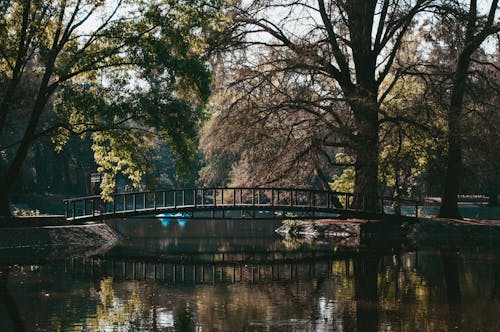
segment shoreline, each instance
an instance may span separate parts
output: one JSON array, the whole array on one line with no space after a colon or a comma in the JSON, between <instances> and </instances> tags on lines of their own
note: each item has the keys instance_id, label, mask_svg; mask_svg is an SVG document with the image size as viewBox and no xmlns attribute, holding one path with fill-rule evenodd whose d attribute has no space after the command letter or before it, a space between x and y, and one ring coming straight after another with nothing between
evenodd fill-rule
<instances>
[{"instance_id":1,"label":"shoreline","mask_svg":"<svg viewBox=\"0 0 500 332\"><path fill-rule=\"evenodd\" d=\"M19 263L19 261L27 263L32 263L63 258L69 256L86 256L105 252L115 245L121 238L111 227L104 223L89 223L77 225L52 225L48 226L44 225L33 226L17 225L13 227L0 227L0 263Z\"/></svg>"}]
</instances>

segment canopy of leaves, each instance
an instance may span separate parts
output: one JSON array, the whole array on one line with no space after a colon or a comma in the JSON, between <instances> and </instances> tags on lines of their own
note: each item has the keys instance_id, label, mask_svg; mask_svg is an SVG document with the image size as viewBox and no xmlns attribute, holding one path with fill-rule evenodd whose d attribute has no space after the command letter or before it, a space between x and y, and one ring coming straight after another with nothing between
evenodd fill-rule
<instances>
[{"instance_id":1,"label":"canopy of leaves","mask_svg":"<svg viewBox=\"0 0 500 332\"><path fill-rule=\"evenodd\" d=\"M1 84L17 94L21 78L31 75L35 80L35 95L26 99L32 110L23 121L19 121L18 101L5 94L2 98L2 107L0 127L1 147L8 159L15 155L15 146L29 144L41 135L51 135L59 151L72 135L91 136L95 160L100 170L108 174L102 188L107 195L112 191L115 176L120 173L126 175L137 187L145 174L151 171L148 159L160 140L167 141L174 153L180 177L193 178L197 144L197 129L204 117L204 107L210 93L210 73L205 64L206 35L218 27L224 2L216 0L176 1L163 0L99 1L74 0L45 2L33 1L3 1L0 10L0 52ZM15 121L19 123L15 136L6 136L3 131ZM55 113L46 108L53 104Z\"/></svg>"}]
</instances>

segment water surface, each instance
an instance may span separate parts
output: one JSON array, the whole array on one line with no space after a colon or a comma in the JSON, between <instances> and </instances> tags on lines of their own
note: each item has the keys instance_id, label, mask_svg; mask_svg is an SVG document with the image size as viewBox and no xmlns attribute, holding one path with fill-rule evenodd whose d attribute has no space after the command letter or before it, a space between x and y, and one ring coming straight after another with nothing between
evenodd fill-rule
<instances>
[{"instance_id":1,"label":"water surface","mask_svg":"<svg viewBox=\"0 0 500 332\"><path fill-rule=\"evenodd\" d=\"M362 242L357 248L338 242L284 239L273 231L281 224L277 221L165 220L138 218L112 221L111 225L126 238L105 254L85 257L63 256L51 263L21 262L17 265L0 265L0 331L24 330L29 331L453 331L500 331L500 252L494 241L452 241L421 244L409 241Z\"/></svg>"}]
</instances>

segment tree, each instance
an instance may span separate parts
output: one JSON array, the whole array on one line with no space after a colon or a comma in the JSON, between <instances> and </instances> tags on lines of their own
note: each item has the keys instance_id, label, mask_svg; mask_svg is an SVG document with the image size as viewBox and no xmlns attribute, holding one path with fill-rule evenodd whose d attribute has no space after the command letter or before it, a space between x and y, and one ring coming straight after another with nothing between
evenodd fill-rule
<instances>
[{"instance_id":1,"label":"tree","mask_svg":"<svg viewBox=\"0 0 500 332\"><path fill-rule=\"evenodd\" d=\"M378 186L377 175L378 169L380 105L394 84L382 85L391 71L397 72L395 60L406 33L411 27L414 17L432 2L421 0L404 2L387 0L381 1L372 0L328 1L319 0L314 3L306 1L255 1L235 6L234 24L228 29L233 37L233 47L239 49L246 58L243 68L257 67L255 71L250 71L234 79L239 82L258 79L254 72L267 73L267 77L262 77L261 82L269 81L270 86L276 82L275 77L292 73L296 76L296 86L304 87L306 82L312 82L313 99L295 93L281 108L287 110L296 110L309 113L316 123L323 123L329 129L320 135L334 143L340 135L344 146L352 150L355 156L354 206L361 206L364 201L369 209L378 209ZM397 82L399 74L392 77Z\"/></svg>"},{"instance_id":2,"label":"tree","mask_svg":"<svg viewBox=\"0 0 500 332\"><path fill-rule=\"evenodd\" d=\"M136 185L147 170L140 156L151 147L151 137L167 139L178 157L178 164L186 171L192 161L191 156L196 145L196 128L202 115L202 108L209 94L209 74L202 61L199 50L204 46L200 29L209 27L220 5L217 1L135 1L128 8L122 0L114 2L78 0L45 2L22 0L2 3L0 22L0 67L2 71L2 85L4 92L0 97L0 151L9 157L0 171L0 215L9 215L9 194L19 174L22 165L34 141L44 135L54 135L54 142L61 148L70 134L81 135L91 132L96 160L101 169L110 173L109 181L119 171L127 175ZM21 81L28 73L37 77L36 92L32 100L27 101L29 112L21 121L20 138L15 139L6 133L15 119L19 119L19 110L14 101ZM47 107L54 101L55 114ZM106 187L109 194L111 180Z\"/></svg>"},{"instance_id":3,"label":"tree","mask_svg":"<svg viewBox=\"0 0 500 332\"><path fill-rule=\"evenodd\" d=\"M322 97L309 87L314 85L313 78L293 72L286 72L262 65L255 68L245 66L241 68L227 67L228 75L234 75L235 79L230 85L223 85L213 96L212 103L215 113L204 129L201 141L201 148L209 162L202 172L201 182L214 185L228 183L238 186L265 186L274 185L307 187L313 185L329 190L329 174L337 163L330 158L335 147L343 144L336 142L344 137L329 135L333 120L327 113L321 118L305 107L299 108L294 104L294 100L302 99L314 104Z\"/></svg>"},{"instance_id":4,"label":"tree","mask_svg":"<svg viewBox=\"0 0 500 332\"><path fill-rule=\"evenodd\" d=\"M469 71L473 57L487 37L500 32L500 25L494 21L498 6L498 0L493 0L486 15L482 16L478 11L478 4L476 0L471 0L467 9L458 1L446 1L442 8L444 17L453 17L456 21L465 24L465 29L458 28L454 30L458 35L454 36L459 42L455 58L447 116L447 141L448 145L447 162L447 167L441 204L439 213L439 217L461 218L458 208L457 199L460 187L462 172L462 149L463 123L462 125L464 100L466 93L467 79L469 75Z\"/></svg>"}]
</instances>

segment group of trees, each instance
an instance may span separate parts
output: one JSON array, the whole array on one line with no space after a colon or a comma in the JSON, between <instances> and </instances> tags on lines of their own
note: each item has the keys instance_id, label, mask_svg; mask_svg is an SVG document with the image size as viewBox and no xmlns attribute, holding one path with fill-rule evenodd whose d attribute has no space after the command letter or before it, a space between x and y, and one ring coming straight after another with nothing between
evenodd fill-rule
<instances>
[{"instance_id":1,"label":"group of trees","mask_svg":"<svg viewBox=\"0 0 500 332\"><path fill-rule=\"evenodd\" d=\"M408 195L425 173L431 183L435 174L445 174L442 216L459 217L456 200L465 171L488 182L498 182L500 166L498 144L499 121L498 96L499 44L498 1L420 0L261 0L229 2L214 0L53 1L3 1L0 10L0 216L9 214L9 196L36 141L49 137L58 151L76 135L89 143L98 170L107 173L102 195L111 193L116 176L123 174L137 187L147 174L155 173L153 165L161 141L165 141L175 157L179 178L192 180L199 139L204 166L198 181L204 184L318 186L327 189L353 190L355 207L363 204L377 210L379 194ZM210 117L199 136L199 130L208 113Z\"/></svg>"},{"instance_id":2,"label":"group of trees","mask_svg":"<svg viewBox=\"0 0 500 332\"><path fill-rule=\"evenodd\" d=\"M499 62L497 2L433 1L416 0L412 1L255 1L235 5L230 33L224 37L231 47L217 73L221 76L220 92L214 99L217 109L202 137L202 148L209 161L201 176L208 182L226 181L230 183L259 185L273 183L312 184L314 179L326 189L351 189L354 193L354 207L363 203L374 209L378 209L376 197L388 192L396 196L409 195L424 172L428 175L440 174L445 180L438 190L444 190L440 215L458 218L457 197L463 173L462 162L464 154L490 168L489 182L498 181L498 150L494 142L498 137L498 66ZM475 141L475 151L464 151L466 141ZM344 174L339 174L339 167L345 168Z\"/></svg>"},{"instance_id":3,"label":"group of trees","mask_svg":"<svg viewBox=\"0 0 500 332\"><path fill-rule=\"evenodd\" d=\"M35 141L46 136L50 137L57 150L61 150L71 135L90 139L94 157L98 170L107 174L102 188L105 195L113 191L116 174L123 173L137 186L145 174L151 171L149 159L159 140L166 140L174 153L180 174L189 174L195 157L197 128L203 116L202 108L209 95L209 73L201 52L203 44L201 28L212 29L216 26L214 19L218 13L218 1L122 1L91 1L87 0L43 1L2 1L0 9L0 140L0 215L9 215L9 196Z\"/></svg>"}]
</instances>

